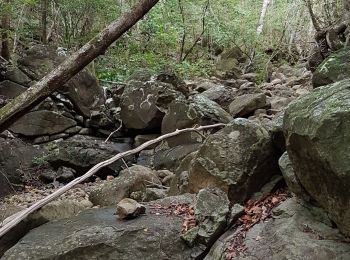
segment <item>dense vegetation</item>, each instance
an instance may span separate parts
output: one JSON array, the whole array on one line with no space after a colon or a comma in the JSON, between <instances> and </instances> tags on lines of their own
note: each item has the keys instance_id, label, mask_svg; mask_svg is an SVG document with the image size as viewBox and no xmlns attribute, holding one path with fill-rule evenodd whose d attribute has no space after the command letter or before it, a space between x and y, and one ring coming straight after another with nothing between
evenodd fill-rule
<instances>
[{"instance_id":1,"label":"dense vegetation","mask_svg":"<svg viewBox=\"0 0 350 260\"><path fill-rule=\"evenodd\" d=\"M269 0L173 0L169 1L161 0L149 15L111 48L107 52L103 57L97 60L95 66L98 77L105 80L122 81L136 69L146 67L153 70L170 69L174 70L184 77L209 76L214 68L213 64L223 50L230 47L239 47L255 67L262 70L267 61L278 56L280 61L293 62L307 57L312 49L315 26L324 28L333 24L339 19L343 8L341 0L283 0L279 1ZM80 46L136 2L136 0L103 1L87 0L5 0L1 2L2 32L9 36L9 50L14 54L34 42L43 42L74 49ZM314 15L314 19L310 19L310 12ZM6 26L6 19L10 22Z\"/></svg>"}]
</instances>

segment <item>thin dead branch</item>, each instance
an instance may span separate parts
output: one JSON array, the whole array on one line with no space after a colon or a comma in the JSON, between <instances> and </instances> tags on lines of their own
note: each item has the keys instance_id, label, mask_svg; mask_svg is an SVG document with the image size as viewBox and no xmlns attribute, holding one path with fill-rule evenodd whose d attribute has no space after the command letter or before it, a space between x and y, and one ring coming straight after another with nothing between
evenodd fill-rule
<instances>
[{"instance_id":1,"label":"thin dead branch","mask_svg":"<svg viewBox=\"0 0 350 260\"><path fill-rule=\"evenodd\" d=\"M29 215L38 210L45 205L56 199L67 191L71 189L78 184L86 180L96 173L100 169L111 164L116 161L123 158L137 153L152 145L160 142L170 137L176 136L180 134L190 132L222 127L226 124L218 123L213 125L201 126L197 128L189 128L177 130L171 133L166 134L159 137L155 139L148 141L134 149L123 152L118 154L107 160L101 162L97 164L93 167L86 173L70 182L63 187L57 190L48 196L41 200L35 203L28 208L10 217L5 221L6 223L0 229L0 238L3 236L14 227L29 216Z\"/></svg>"}]
</instances>

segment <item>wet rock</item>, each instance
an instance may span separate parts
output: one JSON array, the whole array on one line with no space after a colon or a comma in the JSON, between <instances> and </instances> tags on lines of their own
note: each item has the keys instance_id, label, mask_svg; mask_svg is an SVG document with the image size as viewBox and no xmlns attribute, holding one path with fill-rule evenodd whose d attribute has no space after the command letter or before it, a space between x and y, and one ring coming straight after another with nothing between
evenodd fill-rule
<instances>
[{"instance_id":1,"label":"wet rock","mask_svg":"<svg viewBox=\"0 0 350 260\"><path fill-rule=\"evenodd\" d=\"M308 193L315 200L329 213L332 219L343 233L350 236L350 192L349 188L350 184L350 163L349 159L350 135L348 130L350 126L350 80L344 80L331 85L319 88L302 97L290 104L285 113L283 126L286 139L287 151L293 166L297 178Z\"/></svg>"},{"instance_id":2,"label":"wet rock","mask_svg":"<svg viewBox=\"0 0 350 260\"><path fill-rule=\"evenodd\" d=\"M27 113L13 124L11 125L10 130L15 133L27 136L52 135L62 132L69 128L76 126L76 121L69 118L63 116L57 113L52 111L43 110L41 111L35 111Z\"/></svg>"},{"instance_id":3,"label":"wet rock","mask_svg":"<svg viewBox=\"0 0 350 260\"><path fill-rule=\"evenodd\" d=\"M124 198L126 199L121 200L117 205L116 213L115 213L118 217L120 219L132 219L137 217L146 212L146 207L134 200L129 198Z\"/></svg>"},{"instance_id":4,"label":"wet rock","mask_svg":"<svg viewBox=\"0 0 350 260\"><path fill-rule=\"evenodd\" d=\"M266 104L266 97L263 93L260 93L256 94L248 94L242 95L238 97L229 105L229 109L230 113L233 117L241 117L246 116L253 112L257 109L262 108L267 105Z\"/></svg>"}]
</instances>

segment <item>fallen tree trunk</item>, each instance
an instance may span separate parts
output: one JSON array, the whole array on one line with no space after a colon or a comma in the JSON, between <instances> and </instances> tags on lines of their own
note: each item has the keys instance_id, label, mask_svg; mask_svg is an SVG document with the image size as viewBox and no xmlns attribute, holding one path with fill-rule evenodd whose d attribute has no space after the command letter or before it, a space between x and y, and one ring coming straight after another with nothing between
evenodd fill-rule
<instances>
[{"instance_id":1,"label":"fallen tree trunk","mask_svg":"<svg viewBox=\"0 0 350 260\"><path fill-rule=\"evenodd\" d=\"M10 217L5 220L3 225L0 229L0 238L32 213L44 206L75 186L80 183L87 179L93 175L99 170L104 167L111 164L116 161L125 157L135 154L152 145L160 142L166 139L183 133L195 131L199 131L209 129L226 126L220 123L218 124L203 126L192 128L181 129L161 136L153 140L148 141L136 148L122 153L120 153L109 159L105 161L99 163L92 168L86 173L80 177L75 179L63 187L55 191L55 192L41 200L35 203L27 209L24 210Z\"/></svg>"},{"instance_id":2,"label":"fallen tree trunk","mask_svg":"<svg viewBox=\"0 0 350 260\"><path fill-rule=\"evenodd\" d=\"M0 133L5 130L15 121L42 101L52 93L62 86L70 79L97 57L105 52L109 46L127 31L145 15L159 0L140 0L130 11L126 13L116 21L112 23L102 31L95 37L67 59L59 66L26 91L21 94L12 101L2 108L0 110Z\"/></svg>"}]
</instances>

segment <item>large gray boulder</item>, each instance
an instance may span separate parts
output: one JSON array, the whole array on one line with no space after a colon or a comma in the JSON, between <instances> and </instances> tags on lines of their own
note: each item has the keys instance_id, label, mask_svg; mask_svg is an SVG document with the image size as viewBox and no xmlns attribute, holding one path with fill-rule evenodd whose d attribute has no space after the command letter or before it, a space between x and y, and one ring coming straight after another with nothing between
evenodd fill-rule
<instances>
[{"instance_id":1,"label":"large gray boulder","mask_svg":"<svg viewBox=\"0 0 350 260\"><path fill-rule=\"evenodd\" d=\"M13 191L17 184L19 184L23 181L25 177L29 178L34 177L35 173L31 170L34 161L36 157L41 157L43 150L39 147L30 145L25 143L18 139L2 138L0 136L0 197L4 196Z\"/></svg>"},{"instance_id":2,"label":"large gray boulder","mask_svg":"<svg viewBox=\"0 0 350 260\"><path fill-rule=\"evenodd\" d=\"M37 111L33 111L26 114L10 126L9 130L17 134L20 134L26 136L31 136L52 135L60 133L69 128L73 127L77 125L76 121L70 118L64 116L56 112L51 111L47 110L41 110Z\"/></svg>"},{"instance_id":3,"label":"large gray boulder","mask_svg":"<svg viewBox=\"0 0 350 260\"><path fill-rule=\"evenodd\" d=\"M14 246L6 252L2 259L6 260L31 259L90 259L120 260L141 259L149 260L160 259L172 259L177 260L190 259L194 249L190 249L186 245L180 238L182 219L173 215L163 215L149 214L149 209L146 210L147 215L134 219L126 221L117 219L115 215L115 208L89 209L75 217L49 223L41 226L31 231Z\"/></svg>"},{"instance_id":4,"label":"large gray boulder","mask_svg":"<svg viewBox=\"0 0 350 260\"><path fill-rule=\"evenodd\" d=\"M338 230L333 228L325 213L320 209L299 204L295 198L290 198L273 210L273 218L259 223L251 228L242 240L241 245L247 248L245 252L233 259L247 260L259 259L264 260L277 260L284 259L288 260L305 259L315 260L322 259L334 259L345 260L349 258L350 252L350 244L343 242L346 239L340 234ZM205 260L219 260L232 259L228 257L230 248L235 240L240 238L240 233L229 230L214 244ZM238 249L239 244L233 249Z\"/></svg>"},{"instance_id":5,"label":"large gray boulder","mask_svg":"<svg viewBox=\"0 0 350 260\"><path fill-rule=\"evenodd\" d=\"M230 113L233 117L241 117L246 116L254 112L255 110L263 107L266 106L266 98L265 94L261 93L257 93L253 94L246 94L239 96L229 105L229 109Z\"/></svg>"},{"instance_id":6,"label":"large gray boulder","mask_svg":"<svg viewBox=\"0 0 350 260\"><path fill-rule=\"evenodd\" d=\"M43 146L46 151L45 157L44 159L55 168L59 168L61 166L65 166L74 169L78 175L84 174L88 170L100 162L110 158L121 152L124 152L132 149L131 143L127 142L124 143L120 142L105 142L105 139L87 136L76 135L63 141L53 143L53 142ZM97 174L98 176L105 177L108 175L112 175L116 176L122 168L123 162L119 160L101 169ZM130 156L123 159L129 164L133 162L135 157Z\"/></svg>"},{"instance_id":7,"label":"large gray boulder","mask_svg":"<svg viewBox=\"0 0 350 260\"><path fill-rule=\"evenodd\" d=\"M230 210L229 206L230 202L227 196L224 192L219 189L201 189L197 195L194 207L197 226L196 226L185 233L182 237L185 241L191 245L198 243L208 246L211 246L215 241L223 232L227 225L227 221Z\"/></svg>"},{"instance_id":8,"label":"large gray boulder","mask_svg":"<svg viewBox=\"0 0 350 260\"><path fill-rule=\"evenodd\" d=\"M342 49L333 53L322 62L317 68L313 75L312 82L314 87L324 86L344 79L349 78L350 72L350 49L348 48L346 49Z\"/></svg>"},{"instance_id":9,"label":"large gray boulder","mask_svg":"<svg viewBox=\"0 0 350 260\"><path fill-rule=\"evenodd\" d=\"M8 98L9 99L13 99L20 94L26 90L27 89L23 86L11 81L7 80L0 82L0 96L4 96Z\"/></svg>"},{"instance_id":10,"label":"large gray boulder","mask_svg":"<svg viewBox=\"0 0 350 260\"><path fill-rule=\"evenodd\" d=\"M218 123L229 123L233 118L222 108L215 102L200 94L186 101L179 99L175 100L170 104L167 112L162 121L162 134L170 133L178 129L192 127L196 125L206 125ZM186 133L166 140L170 146L175 146L183 144L194 143L199 143L202 141L202 137L197 133Z\"/></svg>"},{"instance_id":11,"label":"large gray boulder","mask_svg":"<svg viewBox=\"0 0 350 260\"><path fill-rule=\"evenodd\" d=\"M117 205L122 199L126 198L130 198L135 199L139 201L145 201L146 195L146 188L154 186L158 187L162 185L162 184L155 172L148 168L143 166L135 165L121 171L119 176L111 181L107 181L99 187L90 192L90 199L95 205L106 206L110 206Z\"/></svg>"},{"instance_id":12,"label":"large gray boulder","mask_svg":"<svg viewBox=\"0 0 350 260\"><path fill-rule=\"evenodd\" d=\"M105 100L102 87L100 87L95 77L92 76L88 69L84 69L76 75L66 84L62 87L60 87L58 91L68 97L70 101L74 104L76 110L82 115L89 118L92 110L99 110L99 107L103 104ZM22 57L18 61L19 68L33 80L38 81L48 73L55 68L66 59L65 54L60 52L51 46L39 45L34 45L23 53Z\"/></svg>"},{"instance_id":13,"label":"large gray boulder","mask_svg":"<svg viewBox=\"0 0 350 260\"><path fill-rule=\"evenodd\" d=\"M287 150L298 180L305 189L311 196L315 200L328 212L333 220L344 234L350 236L350 163L349 159L350 149L350 80L344 80L331 85L319 88L309 94L302 97L291 104L286 111L284 119L284 130L286 138Z\"/></svg>"},{"instance_id":14,"label":"large gray boulder","mask_svg":"<svg viewBox=\"0 0 350 260\"><path fill-rule=\"evenodd\" d=\"M227 193L231 202L242 202L255 192L259 190L273 175L279 172L276 155L270 136L267 130L260 125L246 119L236 119L223 129L208 137L197 153L195 159L192 160L189 171L189 181L188 188L190 192L197 192L203 188L210 187L218 187Z\"/></svg>"},{"instance_id":15,"label":"large gray boulder","mask_svg":"<svg viewBox=\"0 0 350 260\"><path fill-rule=\"evenodd\" d=\"M131 81L126 87L121 97L121 101L120 105L121 109L121 119L125 127L135 129L149 129L160 128L162 119L169 103L176 99L184 99L184 97L172 84L160 82L154 80L152 81L148 81L144 83L139 81Z\"/></svg>"}]
</instances>

